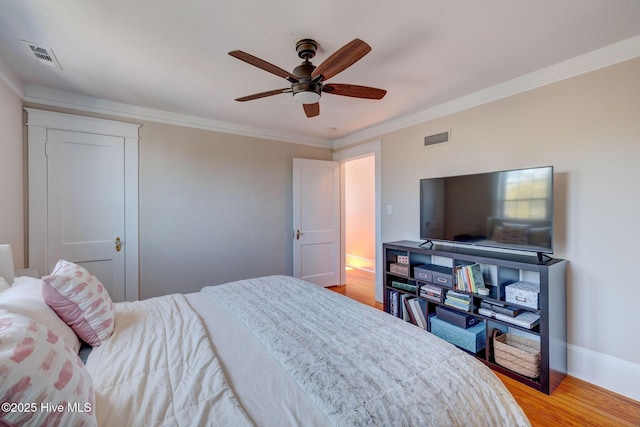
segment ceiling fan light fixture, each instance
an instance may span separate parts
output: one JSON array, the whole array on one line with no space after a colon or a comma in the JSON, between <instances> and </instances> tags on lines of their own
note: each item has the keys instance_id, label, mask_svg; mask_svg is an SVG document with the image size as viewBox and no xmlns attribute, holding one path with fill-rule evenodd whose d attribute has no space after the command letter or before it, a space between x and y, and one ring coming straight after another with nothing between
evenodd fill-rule
<instances>
[{"instance_id":1,"label":"ceiling fan light fixture","mask_svg":"<svg viewBox=\"0 0 640 427\"><path fill-rule=\"evenodd\" d=\"M300 92L294 93L293 97L294 101L303 104L314 104L320 100L320 94L313 91L298 91Z\"/></svg>"}]
</instances>

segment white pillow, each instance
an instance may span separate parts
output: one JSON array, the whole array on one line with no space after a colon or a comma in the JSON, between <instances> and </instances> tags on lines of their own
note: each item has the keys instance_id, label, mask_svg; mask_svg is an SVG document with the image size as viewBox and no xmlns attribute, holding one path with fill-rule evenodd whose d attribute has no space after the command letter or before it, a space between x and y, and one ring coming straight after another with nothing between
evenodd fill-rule
<instances>
[{"instance_id":1,"label":"white pillow","mask_svg":"<svg viewBox=\"0 0 640 427\"><path fill-rule=\"evenodd\" d=\"M12 252L11 246L8 244L0 244L0 277L3 277L10 286L14 280L14 270Z\"/></svg>"},{"instance_id":2,"label":"white pillow","mask_svg":"<svg viewBox=\"0 0 640 427\"><path fill-rule=\"evenodd\" d=\"M74 425L97 426L95 414L95 393L90 375L77 355L56 335L48 328L26 317L0 309L0 394L3 404L3 409L0 413L0 425L40 426L47 425ZM15 404L17 409L13 412L11 406L5 408L6 404Z\"/></svg>"},{"instance_id":3,"label":"white pillow","mask_svg":"<svg viewBox=\"0 0 640 427\"><path fill-rule=\"evenodd\" d=\"M24 276L26 277L16 277L14 285L10 287L7 291L0 293L0 308L15 313L20 314L48 327L57 335L77 354L80 347L79 339L75 333L46 303L42 293L42 280Z\"/></svg>"},{"instance_id":4,"label":"white pillow","mask_svg":"<svg viewBox=\"0 0 640 427\"><path fill-rule=\"evenodd\" d=\"M91 346L98 346L112 335L114 324L114 308L111 298L101 282L92 274L82 267L67 261L59 260L50 276L43 277L43 294L46 302L76 333L79 337Z\"/></svg>"},{"instance_id":5,"label":"white pillow","mask_svg":"<svg viewBox=\"0 0 640 427\"><path fill-rule=\"evenodd\" d=\"M4 278L5 277L0 277L0 293L10 288L10 286Z\"/></svg>"}]
</instances>

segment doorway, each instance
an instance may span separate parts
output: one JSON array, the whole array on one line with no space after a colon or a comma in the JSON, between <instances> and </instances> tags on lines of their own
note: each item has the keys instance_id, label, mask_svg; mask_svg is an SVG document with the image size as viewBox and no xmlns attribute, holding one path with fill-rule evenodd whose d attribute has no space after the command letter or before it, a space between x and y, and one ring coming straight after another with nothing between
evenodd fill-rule
<instances>
[{"instance_id":1,"label":"doorway","mask_svg":"<svg viewBox=\"0 0 640 427\"><path fill-rule=\"evenodd\" d=\"M375 274L375 159L373 155L363 157L344 162L345 194L344 210L345 214L344 222L345 230L345 260L346 268L358 269Z\"/></svg>"},{"instance_id":2,"label":"doorway","mask_svg":"<svg viewBox=\"0 0 640 427\"><path fill-rule=\"evenodd\" d=\"M341 162L342 202L341 228L342 277L341 283L347 283L347 273L346 268L351 268L359 276L365 276L373 288L367 291L371 294L374 301L382 302L382 250L380 218L381 195L381 160L380 155L381 141L375 141L369 143L346 149L334 153L333 160Z\"/></svg>"}]
</instances>

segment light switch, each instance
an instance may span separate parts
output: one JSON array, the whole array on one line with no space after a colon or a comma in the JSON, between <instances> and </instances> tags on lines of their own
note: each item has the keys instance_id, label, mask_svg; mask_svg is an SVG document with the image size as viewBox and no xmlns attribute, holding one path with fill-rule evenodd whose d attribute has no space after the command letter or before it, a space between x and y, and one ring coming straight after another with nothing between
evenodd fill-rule
<instances>
[{"instance_id":1,"label":"light switch","mask_svg":"<svg viewBox=\"0 0 640 427\"><path fill-rule=\"evenodd\" d=\"M390 204L389 203L386 207L386 213L389 215L393 214L392 213L392 205Z\"/></svg>"}]
</instances>

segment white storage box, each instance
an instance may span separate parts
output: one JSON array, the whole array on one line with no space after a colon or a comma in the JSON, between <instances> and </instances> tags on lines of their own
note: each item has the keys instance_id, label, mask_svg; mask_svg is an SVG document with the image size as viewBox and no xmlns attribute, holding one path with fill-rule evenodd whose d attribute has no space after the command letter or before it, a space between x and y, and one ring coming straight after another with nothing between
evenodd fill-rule
<instances>
[{"instance_id":1,"label":"white storage box","mask_svg":"<svg viewBox=\"0 0 640 427\"><path fill-rule=\"evenodd\" d=\"M540 285L536 283L523 281L519 281L505 286L506 302L534 309L539 309L539 299Z\"/></svg>"}]
</instances>

